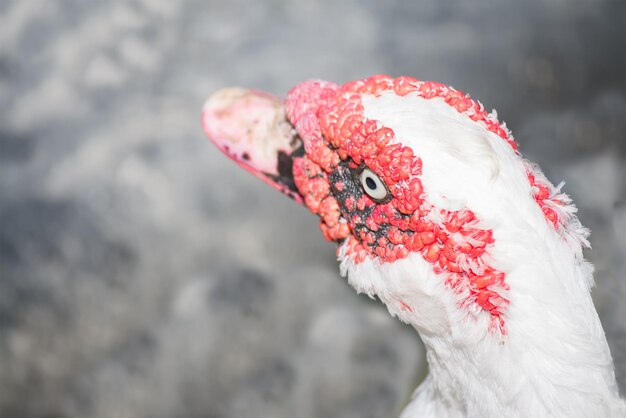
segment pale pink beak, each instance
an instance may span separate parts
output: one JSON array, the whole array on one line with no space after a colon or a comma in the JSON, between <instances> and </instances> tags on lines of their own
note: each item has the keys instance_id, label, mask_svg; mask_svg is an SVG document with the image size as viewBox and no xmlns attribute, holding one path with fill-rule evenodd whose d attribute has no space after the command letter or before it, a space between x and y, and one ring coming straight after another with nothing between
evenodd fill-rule
<instances>
[{"instance_id":1,"label":"pale pink beak","mask_svg":"<svg viewBox=\"0 0 626 418\"><path fill-rule=\"evenodd\" d=\"M286 118L282 101L276 97L263 92L240 88L227 88L214 93L203 105L202 122L205 133L218 148L239 165L259 178L298 202L304 202L293 181L292 167L293 157L303 153L302 143L293 127Z\"/></svg>"}]
</instances>

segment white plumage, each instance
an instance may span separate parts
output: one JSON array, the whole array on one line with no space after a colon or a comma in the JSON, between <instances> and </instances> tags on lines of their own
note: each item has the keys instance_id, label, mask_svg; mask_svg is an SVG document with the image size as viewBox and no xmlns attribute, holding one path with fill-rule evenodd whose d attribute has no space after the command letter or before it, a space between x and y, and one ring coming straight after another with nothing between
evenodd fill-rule
<instances>
[{"instance_id":1,"label":"white plumage","mask_svg":"<svg viewBox=\"0 0 626 418\"><path fill-rule=\"evenodd\" d=\"M340 254L341 270L358 291L377 296L387 305L391 314L412 325L418 330L426 346L430 372L401 417L521 417L558 416L571 417L626 416L623 402L618 397L611 355L589 292L592 281L592 266L583 260L581 247L584 237L574 230L570 236L559 235L546 221L540 209L532 198L523 160L503 141L437 99L426 100L415 96L400 97L392 93L364 100L365 115L393 129L398 139L410 147L425 160L422 177L425 191L438 206L451 210L468 207L493 231L496 243L490 255L490 264L506 272L510 288L506 338L488 332L487 318L477 320L457 305L463 296L451 293L433 271L432 266L417 254L385 265L369 259L359 265ZM400 300L418 308L413 313L401 308ZM570 227L579 229L579 223L572 217Z\"/></svg>"}]
</instances>

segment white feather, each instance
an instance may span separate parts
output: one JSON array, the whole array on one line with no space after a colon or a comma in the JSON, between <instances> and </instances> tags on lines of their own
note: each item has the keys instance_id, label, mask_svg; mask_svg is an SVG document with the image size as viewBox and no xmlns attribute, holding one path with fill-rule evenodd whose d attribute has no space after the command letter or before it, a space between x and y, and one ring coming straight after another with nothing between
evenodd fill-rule
<instances>
[{"instance_id":1,"label":"white feather","mask_svg":"<svg viewBox=\"0 0 626 418\"><path fill-rule=\"evenodd\" d=\"M508 334L504 336L489 331L487 312L458 307L464 295L455 293L444 285L444 278L433 272L432 266L417 253L391 264L369 259L356 265L343 246L340 250L341 271L356 290L378 298L387 305L390 313L411 324L419 331L427 349L430 372L401 417L529 417L534 416L605 417L626 416L626 408L619 398L610 352L589 292L592 281L592 267L582 259L581 244L586 244L586 231L574 216L575 208L565 207L569 227L559 233L549 224L534 199L526 173L529 166L505 141L436 98L427 100L412 94L402 97L388 91L377 97L368 96L363 99L364 115L393 130L397 141L411 148L423 161L422 183L429 201L441 209L456 210L464 207L474 211L484 227L494 230L495 243L487 259L490 265L506 273L510 303L504 311ZM413 311L405 309L402 302L414 307Z\"/></svg>"}]
</instances>

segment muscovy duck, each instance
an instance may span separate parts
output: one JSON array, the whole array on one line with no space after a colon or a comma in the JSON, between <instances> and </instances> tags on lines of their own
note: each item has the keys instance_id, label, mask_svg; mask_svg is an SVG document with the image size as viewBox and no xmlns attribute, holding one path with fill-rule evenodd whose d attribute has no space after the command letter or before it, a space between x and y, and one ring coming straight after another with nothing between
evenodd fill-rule
<instances>
[{"instance_id":1,"label":"muscovy duck","mask_svg":"<svg viewBox=\"0 0 626 418\"><path fill-rule=\"evenodd\" d=\"M416 391L401 417L529 417L552 416L575 417L626 416L626 405L619 397L610 350L589 292L593 284L592 266L583 259L582 249L588 245L588 232L579 222L570 198L547 180L538 167L523 159L508 128L468 95L440 83L380 75L342 85L316 80L304 82L292 88L284 102L268 93L240 88L224 89L214 94L205 104L202 117L204 131L219 149L248 171L318 214L324 238L337 242L341 273L357 291L380 299L392 314L417 329L426 347L429 375Z\"/></svg>"}]
</instances>

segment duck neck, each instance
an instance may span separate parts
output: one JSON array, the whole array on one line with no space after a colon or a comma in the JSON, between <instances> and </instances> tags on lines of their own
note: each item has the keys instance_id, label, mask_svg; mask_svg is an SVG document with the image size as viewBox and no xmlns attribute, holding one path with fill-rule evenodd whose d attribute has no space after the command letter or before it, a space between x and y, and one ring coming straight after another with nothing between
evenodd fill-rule
<instances>
[{"instance_id":1,"label":"duck neck","mask_svg":"<svg viewBox=\"0 0 626 418\"><path fill-rule=\"evenodd\" d=\"M505 334L493 329L489 330L472 318L458 319L456 312L449 315L449 329L439 334L421 332L429 367L429 376L416 393L414 400L438 409L435 416L542 416L549 415L578 416L611 416L612 406L617 404L618 396L612 360L603 330L590 296L588 281L584 278L591 273L586 263L572 259L569 263L550 263L550 254L537 251L524 263L510 269L508 275L510 289ZM547 269L540 266L552 266Z\"/></svg>"}]
</instances>

